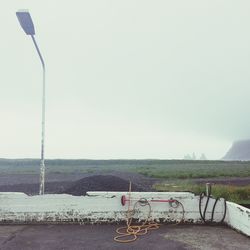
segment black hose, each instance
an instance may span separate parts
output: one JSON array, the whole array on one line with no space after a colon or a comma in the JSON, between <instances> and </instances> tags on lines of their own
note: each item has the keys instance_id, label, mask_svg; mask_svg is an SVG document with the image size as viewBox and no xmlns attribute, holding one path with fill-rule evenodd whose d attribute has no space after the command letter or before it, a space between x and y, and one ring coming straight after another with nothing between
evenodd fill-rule
<instances>
[{"instance_id":1,"label":"black hose","mask_svg":"<svg viewBox=\"0 0 250 250\"><path fill-rule=\"evenodd\" d=\"M200 195L199 204L199 211L201 218L204 223L213 223L215 210L217 203L220 199L221 198L217 198L214 203L213 207L210 221L206 220L206 216L207 208L209 201L211 197L211 188L210 188L208 193L208 197L203 191ZM226 215L226 201L224 198L224 211L223 216L220 222L218 223L223 223L224 220ZM207 198L205 206L203 213L202 212L201 205L202 199L206 196Z\"/></svg>"},{"instance_id":2,"label":"black hose","mask_svg":"<svg viewBox=\"0 0 250 250\"><path fill-rule=\"evenodd\" d=\"M220 198L216 198L215 202L214 203L212 211L211 220L210 220L212 224L214 215L216 205L218 201Z\"/></svg>"},{"instance_id":3,"label":"black hose","mask_svg":"<svg viewBox=\"0 0 250 250\"><path fill-rule=\"evenodd\" d=\"M221 223L223 223L226 216L227 209L226 200L227 199L223 198L224 200L224 212L223 217L220 222Z\"/></svg>"},{"instance_id":4,"label":"black hose","mask_svg":"<svg viewBox=\"0 0 250 250\"><path fill-rule=\"evenodd\" d=\"M200 195L199 204L199 211L201 218L205 224L206 221L205 218L204 218L202 213L201 210L201 202L203 198L205 195L205 194L203 191ZM204 210L205 212L206 208L206 206Z\"/></svg>"}]
</instances>

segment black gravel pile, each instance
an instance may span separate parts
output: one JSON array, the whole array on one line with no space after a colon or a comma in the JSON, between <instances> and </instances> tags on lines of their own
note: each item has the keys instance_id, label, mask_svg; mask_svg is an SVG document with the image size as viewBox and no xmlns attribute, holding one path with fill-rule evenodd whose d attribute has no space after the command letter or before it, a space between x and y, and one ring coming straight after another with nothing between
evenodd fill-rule
<instances>
[{"instance_id":1,"label":"black gravel pile","mask_svg":"<svg viewBox=\"0 0 250 250\"><path fill-rule=\"evenodd\" d=\"M71 194L76 196L85 195L87 191L128 191L129 187L129 183L128 181L118 177L110 175L93 175L95 176L91 176L83 178L77 181L71 186L60 193L62 193ZM137 186L137 185L132 183L132 191L146 191L141 187Z\"/></svg>"}]
</instances>

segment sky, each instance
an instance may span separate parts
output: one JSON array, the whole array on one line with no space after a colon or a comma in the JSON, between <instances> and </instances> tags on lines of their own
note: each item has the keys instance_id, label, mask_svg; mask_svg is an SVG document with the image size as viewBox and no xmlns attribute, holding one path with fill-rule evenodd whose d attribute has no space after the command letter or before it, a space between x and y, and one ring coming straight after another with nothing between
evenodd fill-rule
<instances>
[{"instance_id":1,"label":"sky","mask_svg":"<svg viewBox=\"0 0 250 250\"><path fill-rule=\"evenodd\" d=\"M230 147L233 141L250 138L249 96L250 92L250 34L249 30L250 16L250 1L234 0L180 0L176 1L164 0L95 0L91 1L81 0L10 0L1 2L0 28L1 30L0 55L0 158L40 158L42 82L42 68L31 39L23 31L19 25L15 13L18 9L29 9L35 26L36 38L46 63L46 123L45 158L134 159L182 159L184 155L195 152L198 157L203 152L208 159L220 159Z\"/></svg>"}]
</instances>

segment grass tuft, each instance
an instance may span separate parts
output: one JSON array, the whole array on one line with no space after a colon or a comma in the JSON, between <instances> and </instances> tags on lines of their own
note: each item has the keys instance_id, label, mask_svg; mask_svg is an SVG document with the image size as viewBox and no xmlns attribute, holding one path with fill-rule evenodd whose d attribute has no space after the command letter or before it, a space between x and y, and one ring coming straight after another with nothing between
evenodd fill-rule
<instances>
[{"instance_id":1,"label":"grass tuft","mask_svg":"<svg viewBox=\"0 0 250 250\"><path fill-rule=\"evenodd\" d=\"M226 199L226 200L242 204L250 204L250 185L243 186L239 186L225 185L217 184L212 186L212 195L214 198L221 197ZM166 183L164 182L153 185L153 188L157 191L167 191L171 192L178 191L187 191L195 193L197 195L201 193L201 192L205 192L205 185L199 184L193 184L188 182L184 182L178 181L175 183Z\"/></svg>"}]
</instances>

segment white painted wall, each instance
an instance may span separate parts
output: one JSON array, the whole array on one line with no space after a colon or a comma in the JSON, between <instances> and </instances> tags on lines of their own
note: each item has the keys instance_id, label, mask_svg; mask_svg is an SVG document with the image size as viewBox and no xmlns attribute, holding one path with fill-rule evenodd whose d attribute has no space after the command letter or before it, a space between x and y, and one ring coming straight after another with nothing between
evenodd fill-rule
<instances>
[{"instance_id":1,"label":"white painted wall","mask_svg":"<svg viewBox=\"0 0 250 250\"><path fill-rule=\"evenodd\" d=\"M227 214L225 222L233 228L249 236L250 236L250 209L244 207L235 203L231 202L227 202Z\"/></svg>"},{"instance_id":2,"label":"white painted wall","mask_svg":"<svg viewBox=\"0 0 250 250\"><path fill-rule=\"evenodd\" d=\"M113 222L125 221L127 217L128 204L122 207L121 200L121 196L125 194L128 198L128 192L88 192L86 196L75 196L64 194L48 194L40 196L29 196L23 193L18 193L0 192L0 223L90 223ZM182 203L185 211L184 216L184 222L197 223L202 223L199 211L199 197L189 192L131 192L131 210L134 206L136 201L143 198L148 200L151 206L151 219L158 221L174 222L182 220L182 209L180 205L178 208L171 207L170 203L162 203L150 202L150 200L163 200L175 199ZM225 221L227 224L249 236L250 236L250 210L231 202L227 202L227 214ZM139 220L144 220L148 218L149 211L149 207L137 205L134 210L133 217ZM214 220L217 222L222 219L224 210L224 203L221 199L217 205L215 211ZM211 212L215 199L210 199L207 210L206 217L208 221L211 217ZM206 202L206 197L202 201L202 212Z\"/></svg>"},{"instance_id":3,"label":"white painted wall","mask_svg":"<svg viewBox=\"0 0 250 250\"><path fill-rule=\"evenodd\" d=\"M65 194L49 194L41 196L28 196L22 193L0 193L0 222L12 222L16 223L31 222L67 222L74 221L78 222L85 221L95 222L106 221L118 221L125 220L128 206L121 206L121 196L125 195L129 196L127 192L88 192L88 196L73 196ZM135 203L135 201L144 198L149 200L154 199L176 199L182 203L185 209L184 220L191 222L200 222L200 217L198 207L199 198L193 194L188 192L132 192L131 195L131 208ZM152 211L151 215L153 220L174 221L182 219L182 209L180 205L177 209L172 207L167 203L160 203L150 202ZM140 220L148 218L148 206L136 206L134 217ZM215 220L220 220L223 210L223 205L220 201L216 209ZM208 208L208 217L210 219L213 202L210 202Z\"/></svg>"}]
</instances>

